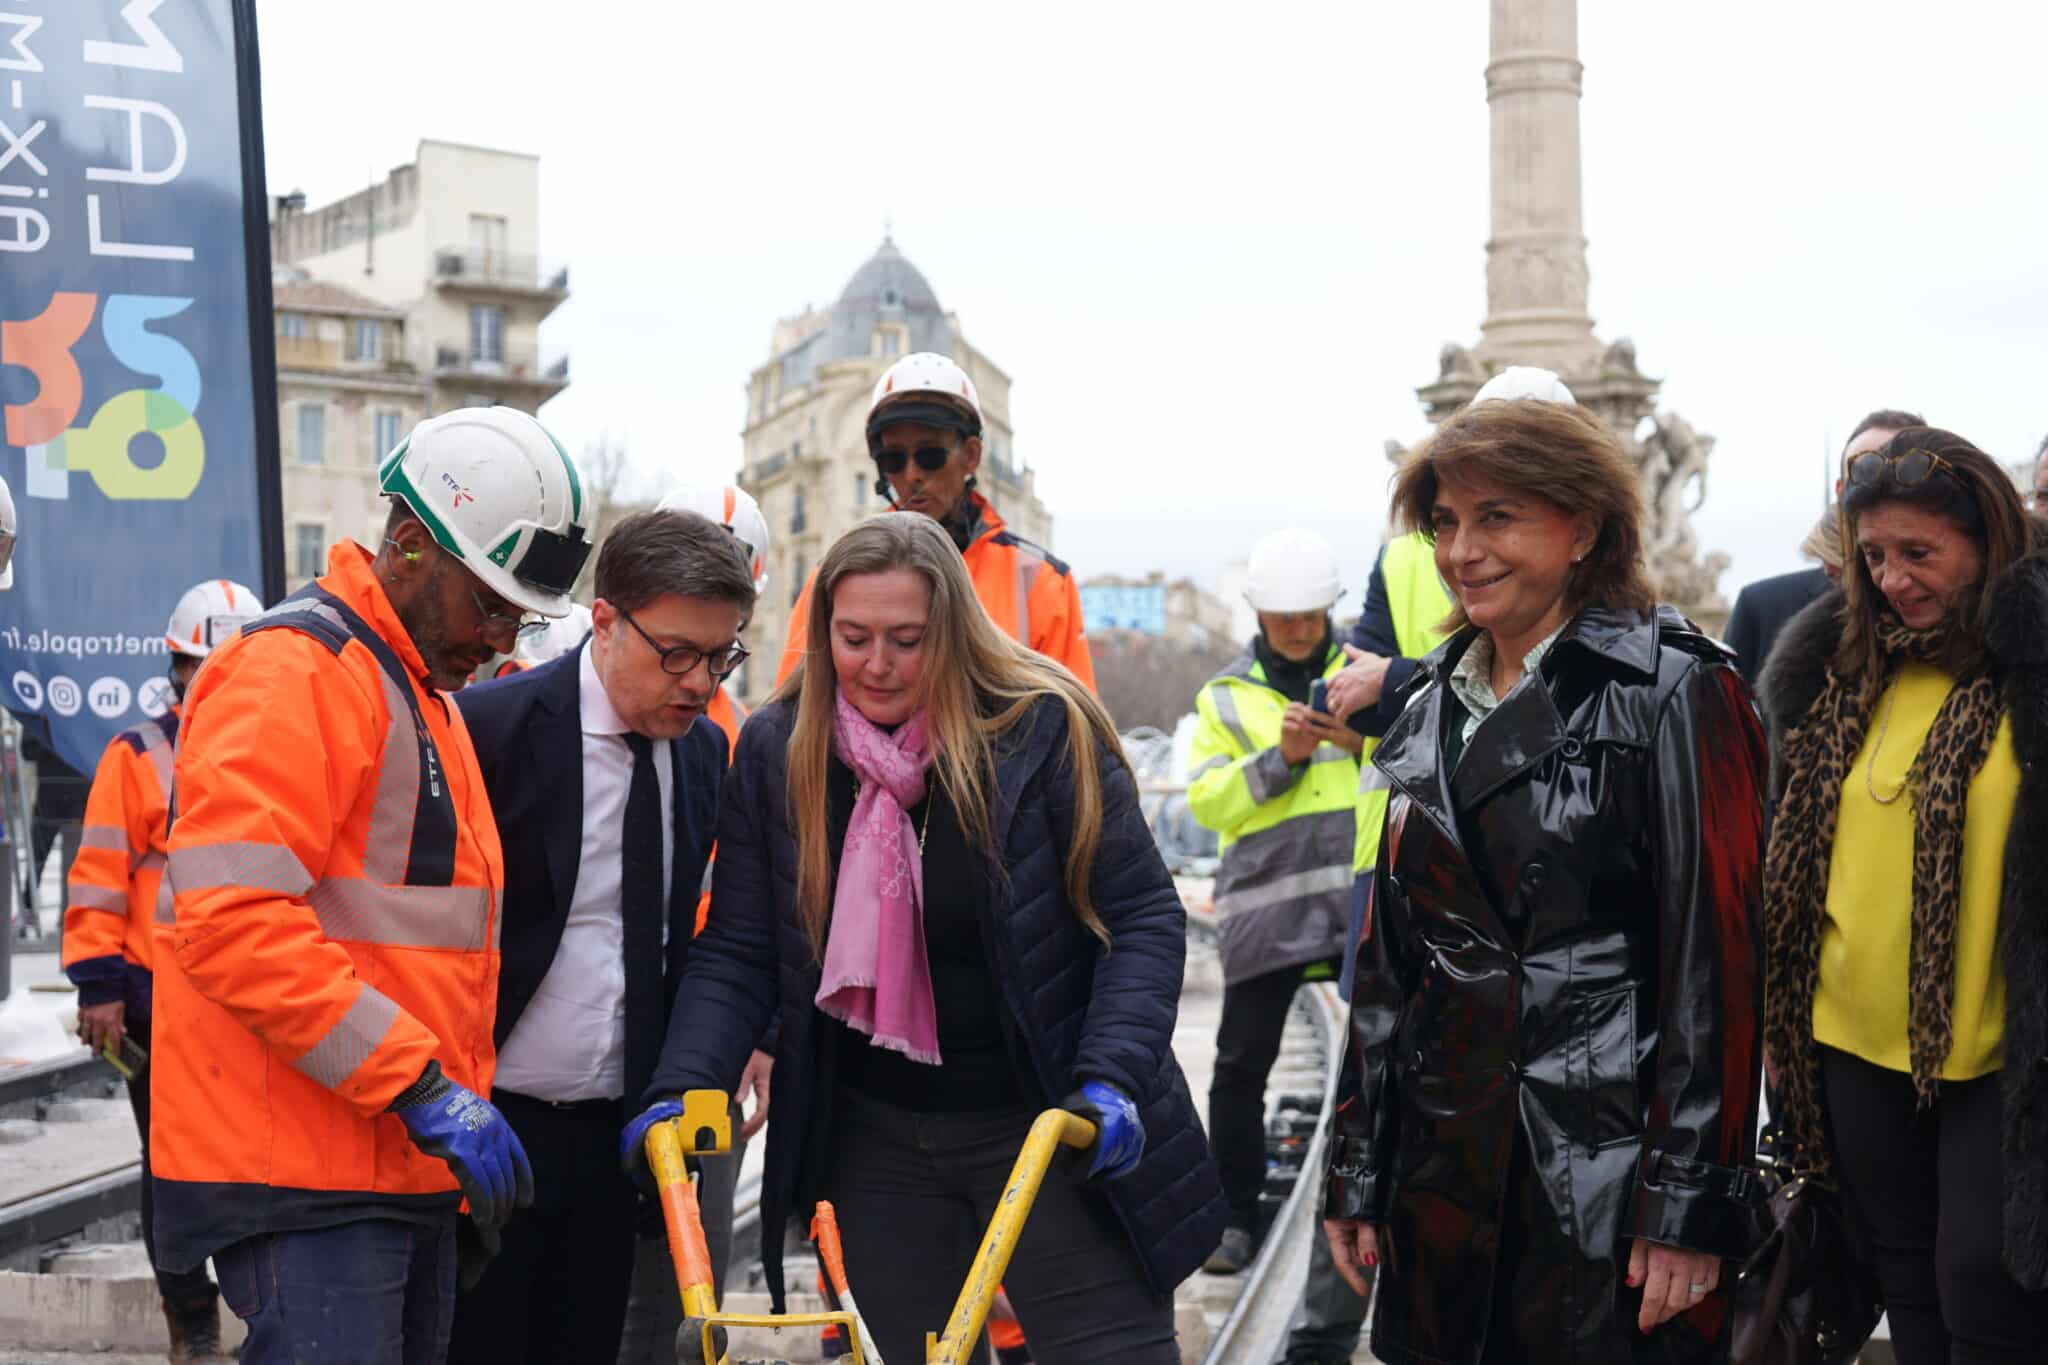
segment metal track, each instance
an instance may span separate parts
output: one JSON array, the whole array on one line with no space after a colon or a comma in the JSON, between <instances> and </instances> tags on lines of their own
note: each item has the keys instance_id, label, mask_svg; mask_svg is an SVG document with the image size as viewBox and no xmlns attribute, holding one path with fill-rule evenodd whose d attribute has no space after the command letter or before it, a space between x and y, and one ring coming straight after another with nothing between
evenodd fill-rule
<instances>
[{"instance_id":1,"label":"metal track","mask_svg":"<svg viewBox=\"0 0 2048 1365\"><path fill-rule=\"evenodd\" d=\"M1316 1175L1323 1169L1336 1082L1343 1051L1345 1008L1334 987L1323 983L1307 993L1326 1054L1323 1118L1307 1147L1300 1177L1275 1219L1254 1262L1245 1272L1239 1296L1203 1356L1203 1365L1263 1365L1280 1357L1304 1289L1313 1239L1321 1236L1318 1215L1322 1182Z\"/></svg>"},{"instance_id":2,"label":"metal track","mask_svg":"<svg viewBox=\"0 0 2048 1365\"><path fill-rule=\"evenodd\" d=\"M79 1056L46 1060L0 1075L0 1118L39 1117L52 1100L86 1094L101 1096L116 1093L121 1077L102 1059L93 1053Z\"/></svg>"},{"instance_id":3,"label":"metal track","mask_svg":"<svg viewBox=\"0 0 2048 1365\"><path fill-rule=\"evenodd\" d=\"M0 1205L0 1263L25 1252L73 1238L99 1222L139 1212L141 1196L140 1161L133 1161L5 1205Z\"/></svg>"}]
</instances>

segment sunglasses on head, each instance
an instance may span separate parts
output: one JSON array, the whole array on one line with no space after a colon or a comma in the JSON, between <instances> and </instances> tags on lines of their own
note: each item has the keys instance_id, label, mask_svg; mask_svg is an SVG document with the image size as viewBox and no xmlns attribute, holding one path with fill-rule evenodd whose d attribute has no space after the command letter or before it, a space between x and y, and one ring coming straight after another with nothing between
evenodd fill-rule
<instances>
[{"instance_id":1,"label":"sunglasses on head","mask_svg":"<svg viewBox=\"0 0 2048 1365\"><path fill-rule=\"evenodd\" d=\"M888 477L902 474L910 459L914 458L919 468L929 473L936 472L945 466L952 452L949 448L937 445L927 445L908 451L900 448L886 447L877 448L872 455L880 472Z\"/></svg>"},{"instance_id":2,"label":"sunglasses on head","mask_svg":"<svg viewBox=\"0 0 2048 1365\"><path fill-rule=\"evenodd\" d=\"M1870 486L1882 483L1888 475L1897 486L1908 487L1920 484L1939 471L1955 478L1954 467L1940 455L1916 447L1903 452L1875 451L1861 452L1849 460L1846 471L1847 481L1852 485Z\"/></svg>"}]
</instances>

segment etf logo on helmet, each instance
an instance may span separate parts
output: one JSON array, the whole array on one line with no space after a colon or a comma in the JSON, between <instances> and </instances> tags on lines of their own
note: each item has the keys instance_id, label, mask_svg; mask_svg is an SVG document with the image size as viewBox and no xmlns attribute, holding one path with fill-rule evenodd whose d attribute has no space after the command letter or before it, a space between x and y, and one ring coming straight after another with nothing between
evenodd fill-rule
<instances>
[{"instance_id":1,"label":"etf logo on helmet","mask_svg":"<svg viewBox=\"0 0 2048 1365\"><path fill-rule=\"evenodd\" d=\"M460 484L448 473L444 471L440 475L442 482L453 492L451 509L459 509L467 502L476 501L474 494Z\"/></svg>"}]
</instances>

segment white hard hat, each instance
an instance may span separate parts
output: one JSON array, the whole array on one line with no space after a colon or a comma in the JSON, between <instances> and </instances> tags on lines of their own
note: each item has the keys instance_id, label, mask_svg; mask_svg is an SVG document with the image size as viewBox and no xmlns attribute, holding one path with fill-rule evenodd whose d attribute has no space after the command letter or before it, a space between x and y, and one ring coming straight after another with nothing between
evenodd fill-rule
<instances>
[{"instance_id":1,"label":"white hard hat","mask_svg":"<svg viewBox=\"0 0 2048 1365\"><path fill-rule=\"evenodd\" d=\"M514 408L498 406L464 408L422 421L385 459L378 478L381 492L402 498L438 544L492 591L519 609L558 619L570 608L569 594L590 551L579 471L567 451L537 420Z\"/></svg>"},{"instance_id":2,"label":"white hard hat","mask_svg":"<svg viewBox=\"0 0 2048 1365\"><path fill-rule=\"evenodd\" d=\"M1576 405L1575 397L1557 374L1547 369L1528 366L1509 366L1487 381L1472 398L1471 407L1492 400L1532 399L1569 405Z\"/></svg>"},{"instance_id":3,"label":"white hard hat","mask_svg":"<svg viewBox=\"0 0 2048 1365\"><path fill-rule=\"evenodd\" d=\"M982 433L982 417L975 385L963 369L948 357L932 352L916 352L897 361L879 377L872 394L866 429L870 452L875 449L881 430L890 423L908 422L954 430L971 437Z\"/></svg>"},{"instance_id":4,"label":"white hard hat","mask_svg":"<svg viewBox=\"0 0 2048 1365\"><path fill-rule=\"evenodd\" d=\"M516 658L535 666L548 662L575 649L592 630L592 613L590 608L579 603L572 603L566 614L549 622L546 629L531 637L521 639L516 646Z\"/></svg>"},{"instance_id":5,"label":"white hard hat","mask_svg":"<svg viewBox=\"0 0 2048 1365\"><path fill-rule=\"evenodd\" d=\"M17 538L17 523L15 506L11 491L4 479L0 479L0 591L11 589L14 581L13 554Z\"/></svg>"},{"instance_id":6,"label":"white hard hat","mask_svg":"<svg viewBox=\"0 0 2048 1365\"><path fill-rule=\"evenodd\" d=\"M1305 529L1287 528L1264 537L1252 548L1244 597L1256 611L1278 613L1326 611L1344 595L1336 552L1325 537Z\"/></svg>"},{"instance_id":7,"label":"white hard hat","mask_svg":"<svg viewBox=\"0 0 2048 1365\"><path fill-rule=\"evenodd\" d=\"M263 606L259 596L247 586L225 579L211 579L193 586L180 598L169 619L166 632L166 644L171 651L197 658L205 658L213 649L262 612Z\"/></svg>"},{"instance_id":8,"label":"white hard hat","mask_svg":"<svg viewBox=\"0 0 2048 1365\"><path fill-rule=\"evenodd\" d=\"M756 592L765 592L768 582L767 558L769 547L768 525L755 499L743 489L730 484L721 486L691 485L672 490L658 502L657 510L693 512L725 527L742 547L747 557Z\"/></svg>"}]
</instances>

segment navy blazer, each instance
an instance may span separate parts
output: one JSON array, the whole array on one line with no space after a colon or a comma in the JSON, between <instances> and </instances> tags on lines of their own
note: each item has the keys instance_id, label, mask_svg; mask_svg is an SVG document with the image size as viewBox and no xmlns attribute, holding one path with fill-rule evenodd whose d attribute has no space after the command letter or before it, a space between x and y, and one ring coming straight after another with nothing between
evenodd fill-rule
<instances>
[{"instance_id":1,"label":"navy blazer","mask_svg":"<svg viewBox=\"0 0 2048 1365\"><path fill-rule=\"evenodd\" d=\"M1756 687L1778 634L1791 619L1813 601L1826 594L1833 586L1823 569L1815 568L1774 576L1745 586L1737 595L1724 640L1736 653L1738 670L1752 688Z\"/></svg>"},{"instance_id":2,"label":"navy blazer","mask_svg":"<svg viewBox=\"0 0 2048 1365\"><path fill-rule=\"evenodd\" d=\"M494 1041L501 1048L554 961L576 884L581 852L583 802L579 667L585 645L537 668L466 688L455 695L475 747L503 847L507 879L501 917L501 959ZM666 1020L690 949L695 917L716 832L720 790L728 759L727 741L716 725L702 719L672 745L674 840L662 1011ZM662 1040L627 1038L627 1056L649 1060L625 1078L628 1103L643 1091ZM626 906L626 914L663 913L663 907Z\"/></svg>"}]
</instances>

